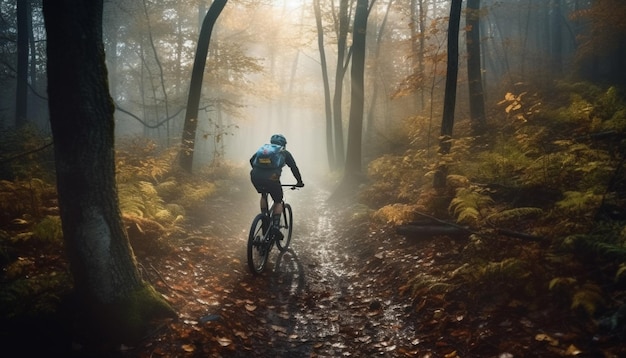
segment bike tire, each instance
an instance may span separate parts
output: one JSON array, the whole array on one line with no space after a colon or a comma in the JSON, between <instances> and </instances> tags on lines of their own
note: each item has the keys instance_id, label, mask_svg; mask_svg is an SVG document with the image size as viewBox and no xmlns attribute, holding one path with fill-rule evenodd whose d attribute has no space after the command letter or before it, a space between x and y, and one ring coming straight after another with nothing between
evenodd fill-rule
<instances>
[{"instance_id":1,"label":"bike tire","mask_svg":"<svg viewBox=\"0 0 626 358\"><path fill-rule=\"evenodd\" d=\"M291 240L293 228L293 215L291 206L289 204L285 203L283 208L283 212L281 216L280 225L279 229L283 235L283 240L276 240L276 245L281 252L287 251Z\"/></svg>"},{"instance_id":2,"label":"bike tire","mask_svg":"<svg viewBox=\"0 0 626 358\"><path fill-rule=\"evenodd\" d=\"M263 231L263 225L269 226L269 218L263 214L259 214L253 219L250 230L247 247L247 256L249 268L253 274L261 273L264 269L269 257L269 243L265 242L265 234Z\"/></svg>"}]
</instances>

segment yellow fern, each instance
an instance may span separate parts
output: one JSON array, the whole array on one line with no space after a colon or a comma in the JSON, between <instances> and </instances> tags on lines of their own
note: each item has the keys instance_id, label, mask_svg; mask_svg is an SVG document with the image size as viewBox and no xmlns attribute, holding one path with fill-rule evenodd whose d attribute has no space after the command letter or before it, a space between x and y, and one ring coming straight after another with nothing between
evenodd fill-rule
<instances>
[{"instance_id":1,"label":"yellow fern","mask_svg":"<svg viewBox=\"0 0 626 358\"><path fill-rule=\"evenodd\" d=\"M592 283L586 283L575 292L572 298L571 309L581 308L590 316L592 316L598 308L604 304L604 301L602 289L596 284Z\"/></svg>"},{"instance_id":2,"label":"yellow fern","mask_svg":"<svg viewBox=\"0 0 626 358\"><path fill-rule=\"evenodd\" d=\"M451 201L448 208L459 223L464 223L470 225L476 225L481 216L481 210L485 209L494 202L488 195L482 194L470 188L460 188L456 190L456 196Z\"/></svg>"}]
</instances>

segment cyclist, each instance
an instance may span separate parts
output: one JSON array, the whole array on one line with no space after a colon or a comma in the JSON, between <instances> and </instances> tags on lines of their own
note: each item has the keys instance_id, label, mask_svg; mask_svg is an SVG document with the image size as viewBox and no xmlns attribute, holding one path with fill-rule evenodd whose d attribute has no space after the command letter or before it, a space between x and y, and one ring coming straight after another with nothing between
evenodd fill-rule
<instances>
[{"instance_id":1,"label":"cyclist","mask_svg":"<svg viewBox=\"0 0 626 358\"><path fill-rule=\"evenodd\" d=\"M270 145L264 145L250 158L250 162L252 169L250 173L251 177L251 181L258 193L261 193L260 204L261 212L268 212L268 205L267 196L270 195L275 203L272 218L275 230L274 234L277 240L282 239L282 233L278 230L280 223L280 217L283 211L283 190L280 180L282 169L285 164L290 167L291 171L297 182L296 186L300 188L304 186L300 172L291 153L285 149L287 142L285 137L281 134L273 134L270 139Z\"/></svg>"}]
</instances>

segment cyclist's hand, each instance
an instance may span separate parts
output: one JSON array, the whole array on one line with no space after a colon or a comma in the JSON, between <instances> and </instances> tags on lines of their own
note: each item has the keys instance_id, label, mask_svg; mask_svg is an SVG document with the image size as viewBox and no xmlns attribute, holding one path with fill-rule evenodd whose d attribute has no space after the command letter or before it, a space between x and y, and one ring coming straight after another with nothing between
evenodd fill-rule
<instances>
[{"instance_id":1,"label":"cyclist's hand","mask_svg":"<svg viewBox=\"0 0 626 358\"><path fill-rule=\"evenodd\" d=\"M304 188L304 183L302 182L298 182L296 185L296 187L302 188L303 186Z\"/></svg>"}]
</instances>

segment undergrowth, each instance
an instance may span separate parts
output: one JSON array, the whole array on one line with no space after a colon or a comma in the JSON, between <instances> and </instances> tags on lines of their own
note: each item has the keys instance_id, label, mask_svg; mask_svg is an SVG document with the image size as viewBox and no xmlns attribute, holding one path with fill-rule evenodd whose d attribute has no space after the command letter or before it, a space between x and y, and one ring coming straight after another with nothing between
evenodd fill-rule
<instances>
[{"instance_id":1,"label":"undergrowth","mask_svg":"<svg viewBox=\"0 0 626 358\"><path fill-rule=\"evenodd\" d=\"M363 190L361 200L373 210L372 217L376 222L391 225L404 225L418 218L420 212L472 228L479 235L472 235L462 248L463 259L456 270L447 274L443 283L423 275L408 278L401 292L418 295L429 289L434 294L442 294L441 287L447 287L445 294L469 290L476 297L511 292L500 304L511 304L512 300L524 298L528 308L540 300L565 307L592 320L615 310L626 301L615 298L626 286L626 170L623 158L626 154L626 103L623 93L613 87L603 89L588 83L556 83L547 95L538 90L504 94L499 113L490 118L490 130L480 138L464 132L455 134L450 154L444 157L429 157L427 148L406 147L404 153L379 157L370 162L367 172L372 183ZM431 171L443 159L448 169L447 189L433 190ZM518 234L515 238L502 234L511 232ZM417 129L407 129L407 133L418 133Z\"/></svg>"},{"instance_id":2,"label":"undergrowth","mask_svg":"<svg viewBox=\"0 0 626 358\"><path fill-rule=\"evenodd\" d=\"M63 231L57 202L53 168L48 163L50 147L45 146L47 138L38 136L31 129L18 133L11 133L13 139L2 143L4 149L10 150L3 161L0 185L0 264L2 268L0 279L0 319L25 319L52 314L58 309L63 298L71 291L72 282L64 255ZM171 248L189 215L205 205L215 194L219 186L236 172L235 166L223 162L218 166L201 168L201 174L191 175L180 170L176 161L177 148L161 148L154 141L143 138L134 137L119 140L116 150L116 174L119 205L129 238L136 254L154 254ZM41 151L23 155L43 143Z\"/></svg>"}]
</instances>

